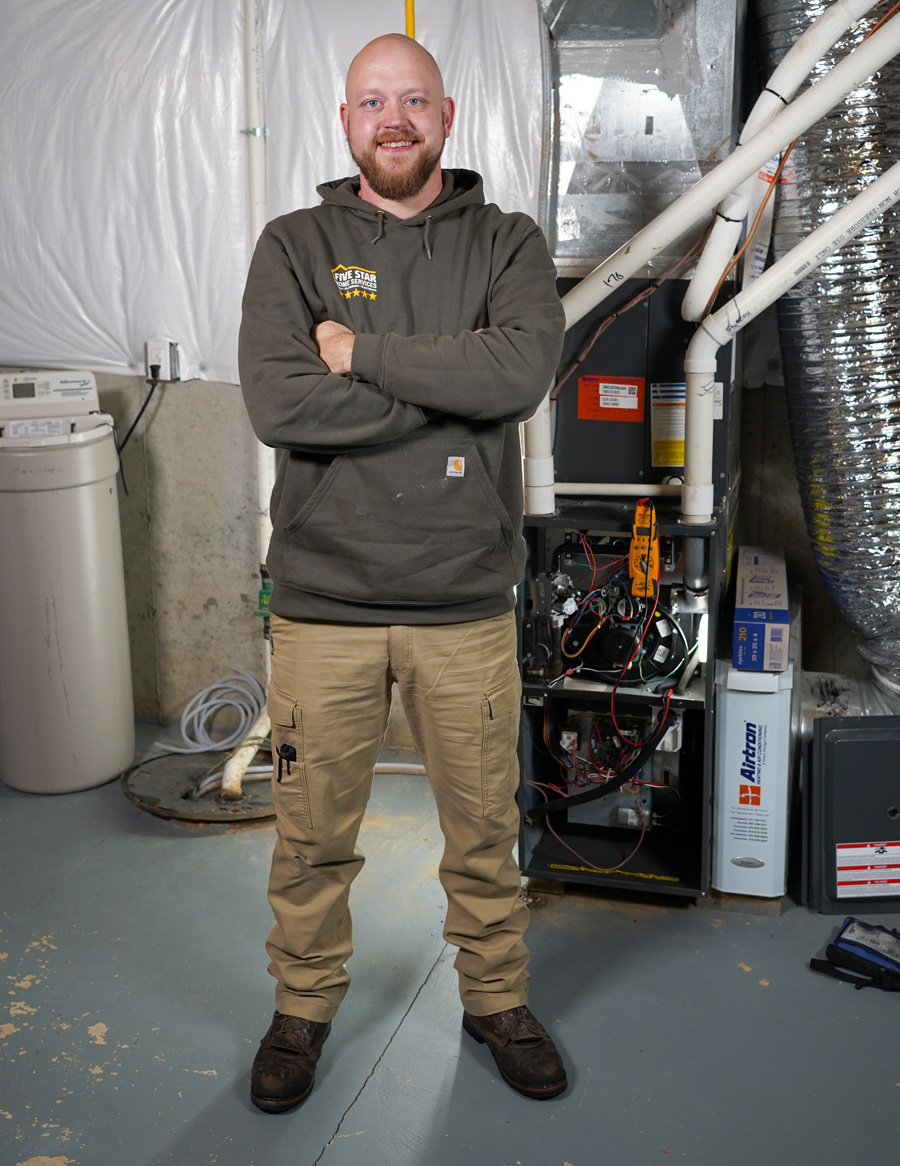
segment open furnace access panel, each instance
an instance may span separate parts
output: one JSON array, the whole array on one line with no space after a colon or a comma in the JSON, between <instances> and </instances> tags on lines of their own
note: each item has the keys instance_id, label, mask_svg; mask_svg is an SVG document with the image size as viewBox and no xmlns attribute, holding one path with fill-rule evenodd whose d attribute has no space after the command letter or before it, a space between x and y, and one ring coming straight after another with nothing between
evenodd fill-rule
<instances>
[{"instance_id":1,"label":"open furnace access panel","mask_svg":"<svg viewBox=\"0 0 900 1166\"><path fill-rule=\"evenodd\" d=\"M629 502L561 500L556 515L525 518L528 564L519 597L520 657L523 683L523 711L520 739L520 867L527 876L697 897L709 892L711 800L714 729L714 668L700 659L715 660L715 616L720 607L725 571L725 513L719 509L712 525L683 525L673 505L656 504L660 543L660 581L656 595L634 595L627 567L635 505ZM685 568L696 588L684 587ZM701 572L707 589L698 595Z\"/></svg>"}]
</instances>

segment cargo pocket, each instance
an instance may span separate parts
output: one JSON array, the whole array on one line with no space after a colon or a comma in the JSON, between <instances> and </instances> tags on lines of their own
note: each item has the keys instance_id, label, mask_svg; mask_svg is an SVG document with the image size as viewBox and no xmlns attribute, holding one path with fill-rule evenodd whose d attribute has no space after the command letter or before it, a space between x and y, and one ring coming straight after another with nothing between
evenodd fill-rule
<instances>
[{"instance_id":1,"label":"cargo pocket","mask_svg":"<svg viewBox=\"0 0 900 1166\"><path fill-rule=\"evenodd\" d=\"M270 684L268 698L268 710L271 723L271 736L273 756L273 797L290 819L304 828L311 829L312 825L304 759L301 709L297 703Z\"/></svg>"},{"instance_id":2,"label":"cargo pocket","mask_svg":"<svg viewBox=\"0 0 900 1166\"><path fill-rule=\"evenodd\" d=\"M482 782L483 816L487 818L503 817L515 795L518 782L518 768L516 755L521 689L518 673L514 672L502 685L486 694L481 704L483 727L482 760Z\"/></svg>"}]
</instances>

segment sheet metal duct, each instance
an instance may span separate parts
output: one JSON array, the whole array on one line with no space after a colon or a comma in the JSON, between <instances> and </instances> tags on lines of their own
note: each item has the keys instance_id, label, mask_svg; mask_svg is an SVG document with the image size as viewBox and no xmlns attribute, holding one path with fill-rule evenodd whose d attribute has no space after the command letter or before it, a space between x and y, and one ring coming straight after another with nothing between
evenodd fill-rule
<instances>
[{"instance_id":1,"label":"sheet metal duct","mask_svg":"<svg viewBox=\"0 0 900 1166\"><path fill-rule=\"evenodd\" d=\"M796 468L809 532L820 573L833 602L859 635L858 651L881 671L887 688L900 682L900 391L898 387L898 342L900 338L900 238L897 231L898 211L894 206L779 301L779 324ZM794 149L780 194L772 243L779 257L895 161L900 132L900 63L895 59L810 130ZM763 64L771 72L800 33L827 7L826 0L757 0ZM859 41L873 21L869 19L822 60L811 78L826 71Z\"/></svg>"},{"instance_id":2,"label":"sheet metal duct","mask_svg":"<svg viewBox=\"0 0 900 1166\"><path fill-rule=\"evenodd\" d=\"M743 24L744 0L589 0L541 0L550 39L550 67L553 72L556 132L549 136L552 155L541 217L561 274L583 274L626 242L730 152L735 142L737 107L735 92L741 78L735 52ZM654 267L667 268L686 248L679 244L660 256Z\"/></svg>"}]
</instances>

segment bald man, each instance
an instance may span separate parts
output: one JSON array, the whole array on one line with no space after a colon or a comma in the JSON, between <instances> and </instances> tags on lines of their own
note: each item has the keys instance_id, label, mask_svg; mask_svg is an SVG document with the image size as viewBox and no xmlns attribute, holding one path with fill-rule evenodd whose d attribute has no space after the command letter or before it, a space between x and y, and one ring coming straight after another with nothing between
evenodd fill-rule
<instances>
[{"instance_id":1,"label":"bald man","mask_svg":"<svg viewBox=\"0 0 900 1166\"><path fill-rule=\"evenodd\" d=\"M350 982L345 964L352 952L349 890L364 860L356 845L396 683L432 787L445 844L439 871L448 902L444 936L455 947L464 1030L490 1050L505 1082L528 1098L550 1099L566 1088L565 1069L552 1040L527 1008L527 914L513 851L518 829L516 748L521 688L516 660L515 594L524 564L519 423L534 413L558 365L564 326L552 260L533 220L485 204L481 180L472 170L441 170L440 158L456 112L432 55L407 37L389 34L366 45L350 65L340 120L360 175L320 185L321 205L275 219L261 235L248 275L240 340L241 379L247 410L259 440L279 450L269 554L272 670L269 692L277 833L268 892L276 923L267 944L277 1009L253 1064L250 1097L261 1110L283 1113L308 1097L324 1041Z\"/></svg>"}]
</instances>

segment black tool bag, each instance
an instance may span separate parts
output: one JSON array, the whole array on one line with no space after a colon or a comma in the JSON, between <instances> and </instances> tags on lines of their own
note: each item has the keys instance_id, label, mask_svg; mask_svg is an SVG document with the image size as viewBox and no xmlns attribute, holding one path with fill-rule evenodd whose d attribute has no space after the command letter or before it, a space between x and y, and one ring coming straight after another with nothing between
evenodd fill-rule
<instances>
[{"instance_id":1,"label":"black tool bag","mask_svg":"<svg viewBox=\"0 0 900 1166\"><path fill-rule=\"evenodd\" d=\"M836 936L826 948L827 960L811 959L810 969L852 984L858 989L871 986L887 991L900 991L900 932L864 922L852 917L846 917Z\"/></svg>"}]
</instances>

